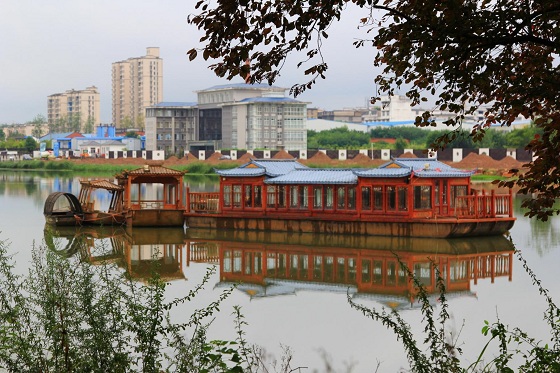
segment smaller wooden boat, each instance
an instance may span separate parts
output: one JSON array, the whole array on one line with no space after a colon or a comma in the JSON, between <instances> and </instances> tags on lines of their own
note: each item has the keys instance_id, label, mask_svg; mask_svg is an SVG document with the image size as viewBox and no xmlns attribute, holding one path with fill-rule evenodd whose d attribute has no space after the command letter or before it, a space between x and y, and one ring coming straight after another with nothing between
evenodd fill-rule
<instances>
[{"instance_id":1,"label":"smaller wooden boat","mask_svg":"<svg viewBox=\"0 0 560 373\"><path fill-rule=\"evenodd\" d=\"M120 186L109 181L108 180L80 180L81 188L79 198L71 193L59 192L52 193L48 196L44 206L44 215L47 223L58 226L93 225L122 225L126 223L126 218L123 209L123 193L124 187ZM97 209L94 192L99 189L107 191L111 196L110 202L107 210Z\"/></svg>"},{"instance_id":2,"label":"smaller wooden boat","mask_svg":"<svg viewBox=\"0 0 560 373\"><path fill-rule=\"evenodd\" d=\"M80 225L79 220L83 218L84 214L80 203L76 197L72 193L56 192L50 194L47 198L44 205L44 215L47 223L58 226L69 226Z\"/></svg>"},{"instance_id":3,"label":"smaller wooden boat","mask_svg":"<svg viewBox=\"0 0 560 373\"><path fill-rule=\"evenodd\" d=\"M105 225L123 225L127 221L123 209L123 195L124 187L101 179L99 180L81 180L81 190L78 198L83 211L83 217L77 217L80 224ZM104 211L96 208L94 196L94 192L99 189L108 191L111 195L111 199L108 209Z\"/></svg>"}]
</instances>

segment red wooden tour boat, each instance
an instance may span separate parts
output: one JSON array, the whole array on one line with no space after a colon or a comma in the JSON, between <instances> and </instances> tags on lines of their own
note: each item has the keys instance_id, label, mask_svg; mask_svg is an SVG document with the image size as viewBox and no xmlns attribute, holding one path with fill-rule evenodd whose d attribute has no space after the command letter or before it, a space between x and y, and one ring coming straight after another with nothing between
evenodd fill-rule
<instances>
[{"instance_id":1,"label":"red wooden tour boat","mask_svg":"<svg viewBox=\"0 0 560 373\"><path fill-rule=\"evenodd\" d=\"M435 159L427 158L408 159L397 158L375 169L319 169L309 168L295 160L253 160L239 167L228 170L215 170L220 177L220 191L216 193L195 193L187 190L187 209L185 213L187 227L197 228L324 233L385 236L432 237L452 237L500 235L512 228L514 222L511 191L506 194L479 192L471 187L471 175L475 172L456 169Z\"/></svg>"}]
</instances>

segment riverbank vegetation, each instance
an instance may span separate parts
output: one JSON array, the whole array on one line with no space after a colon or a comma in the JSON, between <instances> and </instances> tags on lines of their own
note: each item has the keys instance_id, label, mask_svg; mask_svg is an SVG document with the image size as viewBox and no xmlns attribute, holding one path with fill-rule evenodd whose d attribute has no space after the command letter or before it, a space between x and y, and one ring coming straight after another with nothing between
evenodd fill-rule
<instances>
[{"instance_id":1,"label":"riverbank vegetation","mask_svg":"<svg viewBox=\"0 0 560 373\"><path fill-rule=\"evenodd\" d=\"M426 149L435 148L435 141L449 131L443 130L427 130L422 128L407 126L399 126L397 127L386 127L376 128L366 132L350 130L346 127L342 127L323 131L307 130L308 149L417 149ZM465 130L458 131L454 140L446 144L446 148L488 148L497 149L512 148L516 149L523 148L527 145L527 140L538 134L542 134L543 130L532 125L525 127L504 131L492 128L487 129L485 137L476 142L470 132Z\"/></svg>"},{"instance_id":2,"label":"riverbank vegetation","mask_svg":"<svg viewBox=\"0 0 560 373\"><path fill-rule=\"evenodd\" d=\"M102 261L109 249L101 245L93 248L85 246L77 252L67 252L61 247L33 246L31 268L25 277L14 273L14 264L7 243L0 240L0 368L8 372L36 371L45 372L232 372L292 372L300 369L292 366L292 352L287 348L279 364L266 358L262 348L248 343L243 329L247 324L239 307L233 307L234 320L232 327L237 337L233 340L210 340L207 335L213 319L218 317L223 302L235 288L224 289L205 307L195 308L190 305L214 275L216 268L211 266L199 283L183 297L169 301L165 295L168 282L158 274L159 264L156 254L152 263L149 277L141 282L134 280L118 260ZM414 336L411 328L396 310L369 308L357 303L348 295L350 306L393 331L405 350L411 372L425 373L470 372L512 372L516 369L525 372L558 372L560 367L560 311L518 250L517 255L538 290L547 302L544 319L550 328L550 342L536 340L523 330L503 324L499 319L482 325L482 333L488 337L487 344L481 347L479 356L466 367L463 363L460 336L450 334L446 328L449 320L444 274L432 263L439 295L438 304L431 304L428 292L412 271L401 263L401 268L415 287L423 318L423 333ZM186 305L190 311L182 320L171 320L171 311ZM495 343L498 353L490 356L489 347Z\"/></svg>"}]
</instances>

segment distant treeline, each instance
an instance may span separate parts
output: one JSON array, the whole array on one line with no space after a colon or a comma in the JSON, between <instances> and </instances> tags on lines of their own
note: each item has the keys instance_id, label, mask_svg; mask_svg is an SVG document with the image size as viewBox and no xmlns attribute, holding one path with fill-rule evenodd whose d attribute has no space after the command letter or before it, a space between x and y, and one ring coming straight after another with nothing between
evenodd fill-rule
<instances>
[{"instance_id":1,"label":"distant treeline","mask_svg":"<svg viewBox=\"0 0 560 373\"><path fill-rule=\"evenodd\" d=\"M353 130L343 127L318 132L310 129L307 133L307 143L308 149L362 149L372 147L376 149L424 149L431 148L435 140L450 130L430 130L407 126L405 127L375 128L367 132ZM491 148L495 149L512 148L524 148L535 135L540 133L540 130L531 125L524 128L511 130L491 129L487 130L483 140L475 142L467 130L458 131L457 138L445 146L452 148ZM372 144L372 138L381 140ZM385 143L382 139L389 139Z\"/></svg>"}]
</instances>

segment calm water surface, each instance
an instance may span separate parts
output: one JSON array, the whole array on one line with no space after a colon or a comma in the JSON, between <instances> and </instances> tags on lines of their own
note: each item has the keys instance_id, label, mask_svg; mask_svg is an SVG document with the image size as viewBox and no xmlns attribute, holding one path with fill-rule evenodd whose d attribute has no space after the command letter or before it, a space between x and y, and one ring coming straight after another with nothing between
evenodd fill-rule
<instances>
[{"instance_id":1,"label":"calm water surface","mask_svg":"<svg viewBox=\"0 0 560 373\"><path fill-rule=\"evenodd\" d=\"M416 333L422 331L421 314L389 249L397 250L401 257L426 283L432 280L427 258L431 257L449 273L449 308L452 318L450 326L464 352L465 365L475 359L487 339L479 333L485 320L494 321L498 317L507 324L520 327L538 339L547 340L548 330L542 316L546 306L513 253L513 247L506 238L448 240L371 238L357 237L292 235L272 233L217 232L201 230L163 229L146 229L99 231L84 229L59 229L54 240L62 248L73 254L81 237L90 239L101 234L109 236L114 255L122 257L122 265L138 277L144 276L146 263L154 249L161 250L164 276L170 280L168 299L182 296L200 281L209 265L220 265L207 289L196 301L173 311L177 320L184 318L195 308L210 303L225 288L238 281L243 282L226 301L211 329L211 338L231 339L235 337L231 315L234 305L240 305L248 323L246 337L251 342L262 346L277 359L281 356L282 346L289 346L294 356L292 366L309 367L301 372L325 371L324 361L332 363L338 372L353 366L353 372L373 372L377 362L381 363L379 372L394 372L406 367L406 359L401 346L393 334L378 323L367 319L349 306L346 299L348 291L355 301L368 306L398 308ZM0 171L0 239L8 241L17 261L16 272L25 273L31 260L31 247L44 241L43 204L49 193L57 191L79 192L79 178L71 176ZM516 224L510 233L514 243L555 300L560 299L560 284L555 265L560 262L560 218L544 223L525 218L518 198L515 203ZM186 179L193 191L217 190L216 179L208 178Z\"/></svg>"}]
</instances>

